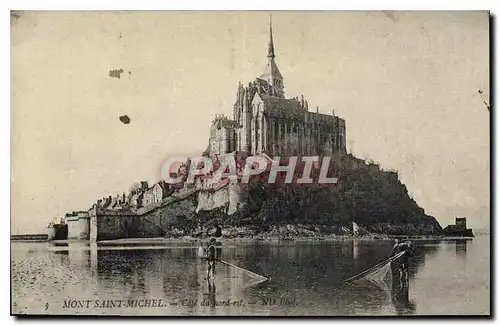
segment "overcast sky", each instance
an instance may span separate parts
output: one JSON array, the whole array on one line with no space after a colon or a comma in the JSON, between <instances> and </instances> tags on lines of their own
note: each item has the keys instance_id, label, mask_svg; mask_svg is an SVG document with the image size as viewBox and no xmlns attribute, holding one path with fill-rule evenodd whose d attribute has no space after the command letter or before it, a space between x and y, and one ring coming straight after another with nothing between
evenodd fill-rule
<instances>
[{"instance_id":1,"label":"overcast sky","mask_svg":"<svg viewBox=\"0 0 500 326\"><path fill-rule=\"evenodd\" d=\"M209 123L217 113L231 115L238 82L248 83L261 73L266 64L269 12L25 12L11 22L12 103L12 233L43 232L48 222L74 210L87 209L99 198L124 192L137 180L158 181L162 163L170 155L201 153L207 147ZM471 227L489 226L489 132L489 115L478 92L480 88L489 97L489 21L487 12L273 12L276 61L284 78L286 97L306 96L313 111L318 105L322 113L334 113L346 119L348 151L361 158L372 159L384 168L398 170L402 181L417 202L444 227L458 216L467 216ZM124 69L120 79L108 76L112 69ZM129 125L122 124L118 117L125 113L132 119Z\"/></svg>"}]
</instances>

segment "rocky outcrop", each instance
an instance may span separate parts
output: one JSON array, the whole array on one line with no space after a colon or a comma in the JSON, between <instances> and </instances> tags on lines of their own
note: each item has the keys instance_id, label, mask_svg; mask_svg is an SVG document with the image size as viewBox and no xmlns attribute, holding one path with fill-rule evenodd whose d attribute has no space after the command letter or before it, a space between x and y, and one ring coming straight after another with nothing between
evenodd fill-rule
<instances>
[{"instance_id":1,"label":"rocky outcrop","mask_svg":"<svg viewBox=\"0 0 500 326\"><path fill-rule=\"evenodd\" d=\"M398 179L397 173L384 171L374 164L364 164L352 156L344 158L341 167L338 171L339 182L336 186L323 188L299 187L295 185L287 185L280 187L265 187L264 194L258 195L255 201L259 202L262 197L260 208L252 214L256 221L266 225L303 224L331 227L330 232L337 234L344 234L348 230L352 230L352 222L356 222L364 233L423 235L436 235L442 233L442 228L434 217L425 214L424 210L409 196L406 188Z\"/></svg>"},{"instance_id":2,"label":"rocky outcrop","mask_svg":"<svg viewBox=\"0 0 500 326\"><path fill-rule=\"evenodd\" d=\"M399 180L396 172L384 171L374 164L369 164L352 156L344 156L337 169L339 180L337 185L330 187L301 187L296 184L275 185L261 182L248 184L242 197L241 185L232 185L240 188L238 193L231 196L228 186L211 192L199 193L197 198L196 211L190 223L191 229L185 229L183 234L200 235L206 223L222 225L222 235L229 238L234 237L266 235L288 237L327 234L352 235L352 221L359 225L361 234L416 235L437 235L442 233L442 228L434 217L427 215L409 195L406 188Z\"/></svg>"}]
</instances>

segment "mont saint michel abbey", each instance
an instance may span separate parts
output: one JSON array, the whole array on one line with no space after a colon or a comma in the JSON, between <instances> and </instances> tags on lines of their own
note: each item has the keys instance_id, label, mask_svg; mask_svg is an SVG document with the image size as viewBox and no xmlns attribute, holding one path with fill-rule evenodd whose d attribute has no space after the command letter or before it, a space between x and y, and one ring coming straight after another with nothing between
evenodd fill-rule
<instances>
[{"instance_id":1,"label":"mont saint michel abbey","mask_svg":"<svg viewBox=\"0 0 500 326\"><path fill-rule=\"evenodd\" d=\"M272 157L279 156L323 156L335 153L342 155L346 153L346 132L344 119L336 116L333 109L331 115L319 113L318 107L315 112L310 112L308 101L303 98L285 98L285 92L284 79L276 63L272 27L270 23L270 30L267 59L267 63L262 74L246 86L239 83L236 100L233 110L233 119L220 115L213 120L210 130L209 145L205 153L211 155L221 155L236 151L243 152L249 155L256 155L264 153Z\"/></svg>"}]
</instances>

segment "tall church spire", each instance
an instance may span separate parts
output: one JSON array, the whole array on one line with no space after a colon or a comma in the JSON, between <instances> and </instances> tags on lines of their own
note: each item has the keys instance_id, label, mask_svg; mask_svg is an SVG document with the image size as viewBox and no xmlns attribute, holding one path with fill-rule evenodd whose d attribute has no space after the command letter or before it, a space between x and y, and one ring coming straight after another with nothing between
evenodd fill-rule
<instances>
[{"instance_id":1,"label":"tall church spire","mask_svg":"<svg viewBox=\"0 0 500 326\"><path fill-rule=\"evenodd\" d=\"M270 38L268 48L268 56L266 57L274 59L275 58L274 47L273 39L272 26L272 14L270 17L269 28L270 26Z\"/></svg>"},{"instance_id":2,"label":"tall church spire","mask_svg":"<svg viewBox=\"0 0 500 326\"><path fill-rule=\"evenodd\" d=\"M266 92L269 95L284 98L284 91L283 78L276 64L275 59L275 55L273 38L272 21L272 17L270 17L269 24L269 39L267 60L268 62L265 68L263 73L260 75L259 79L265 82L269 86L265 86Z\"/></svg>"}]
</instances>

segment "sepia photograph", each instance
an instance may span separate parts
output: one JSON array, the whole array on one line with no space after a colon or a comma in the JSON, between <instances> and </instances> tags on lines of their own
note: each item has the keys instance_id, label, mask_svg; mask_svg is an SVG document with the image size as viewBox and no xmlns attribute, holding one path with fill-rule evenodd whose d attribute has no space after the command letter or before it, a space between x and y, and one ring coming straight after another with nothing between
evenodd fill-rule
<instances>
[{"instance_id":1,"label":"sepia photograph","mask_svg":"<svg viewBox=\"0 0 500 326\"><path fill-rule=\"evenodd\" d=\"M207 317L217 316L354 317L491 316L491 152L490 11L30 11L10 11L11 194L10 203L10 314L16 316L148 316Z\"/></svg>"}]
</instances>

